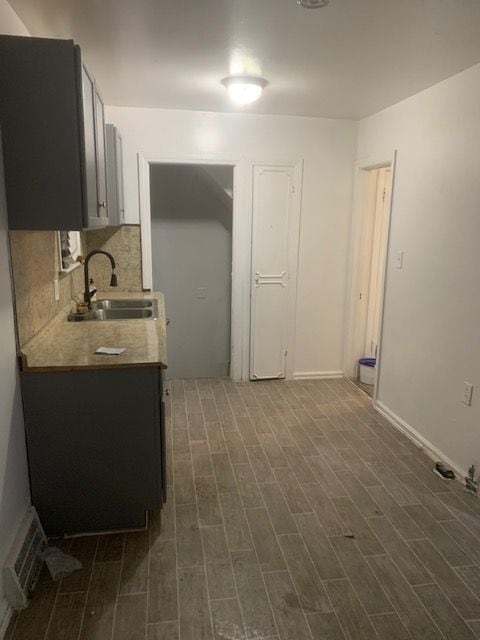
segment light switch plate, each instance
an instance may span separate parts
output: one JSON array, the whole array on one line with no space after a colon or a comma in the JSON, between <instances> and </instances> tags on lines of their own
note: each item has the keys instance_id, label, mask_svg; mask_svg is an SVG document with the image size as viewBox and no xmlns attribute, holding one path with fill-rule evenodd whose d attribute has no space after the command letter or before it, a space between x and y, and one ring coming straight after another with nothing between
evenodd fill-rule
<instances>
[{"instance_id":1,"label":"light switch plate","mask_svg":"<svg viewBox=\"0 0 480 640\"><path fill-rule=\"evenodd\" d=\"M473 392L474 386L470 383L465 381L464 384L463 400L461 401L467 406L471 406L472 404Z\"/></svg>"},{"instance_id":2,"label":"light switch plate","mask_svg":"<svg viewBox=\"0 0 480 640\"><path fill-rule=\"evenodd\" d=\"M403 268L403 264L404 252L402 251L397 251L396 257L395 264L396 269L401 269Z\"/></svg>"},{"instance_id":3,"label":"light switch plate","mask_svg":"<svg viewBox=\"0 0 480 640\"><path fill-rule=\"evenodd\" d=\"M196 297L199 299L205 299L207 296L207 288L205 287L198 287L197 289L197 293Z\"/></svg>"}]
</instances>

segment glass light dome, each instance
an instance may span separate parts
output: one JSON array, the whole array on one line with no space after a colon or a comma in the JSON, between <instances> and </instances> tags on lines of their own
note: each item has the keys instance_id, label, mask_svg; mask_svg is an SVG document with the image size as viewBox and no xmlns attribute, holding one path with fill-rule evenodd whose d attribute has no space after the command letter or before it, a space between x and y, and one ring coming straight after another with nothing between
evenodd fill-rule
<instances>
[{"instance_id":1,"label":"glass light dome","mask_svg":"<svg viewBox=\"0 0 480 640\"><path fill-rule=\"evenodd\" d=\"M231 76L222 80L222 84L226 87L230 98L236 105L245 105L250 104L258 100L261 95L266 83L265 79L247 76Z\"/></svg>"}]
</instances>

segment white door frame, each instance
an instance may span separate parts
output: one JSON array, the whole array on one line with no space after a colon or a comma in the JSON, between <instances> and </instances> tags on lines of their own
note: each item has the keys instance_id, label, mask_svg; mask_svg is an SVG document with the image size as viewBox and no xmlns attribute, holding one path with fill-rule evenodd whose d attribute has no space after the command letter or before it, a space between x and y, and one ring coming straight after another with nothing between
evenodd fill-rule
<instances>
[{"instance_id":1,"label":"white door frame","mask_svg":"<svg viewBox=\"0 0 480 640\"><path fill-rule=\"evenodd\" d=\"M391 169L391 186L388 206L386 238L387 245L384 262L381 266L382 272L382 283L380 289L380 312L376 376L374 391L374 402L376 402L378 390L377 381L380 375L386 276L386 272L389 256L389 248L392 206L394 193L395 175L397 156L397 150L393 150L390 154L358 160L355 164L355 176L350 248L349 280L347 290L347 316L344 351L344 375L351 378L355 377L357 364L357 356L360 338L357 334L356 329L360 314L360 293L361 279L360 272L363 227L367 216L368 171L390 165Z\"/></svg>"},{"instance_id":2,"label":"white door frame","mask_svg":"<svg viewBox=\"0 0 480 640\"><path fill-rule=\"evenodd\" d=\"M150 184L150 165L157 164L201 165L209 164L233 166L233 209L232 232L232 281L231 304L231 356L230 373L232 380L248 380L249 358L249 323L245 311L245 306L249 314L249 283L251 234L248 207L245 207L244 195L240 189L241 177L245 170L242 161L232 158L204 157L190 156L162 157L156 154L138 154L139 204L141 232L142 260L142 282L144 290L151 290L153 285Z\"/></svg>"}]
</instances>

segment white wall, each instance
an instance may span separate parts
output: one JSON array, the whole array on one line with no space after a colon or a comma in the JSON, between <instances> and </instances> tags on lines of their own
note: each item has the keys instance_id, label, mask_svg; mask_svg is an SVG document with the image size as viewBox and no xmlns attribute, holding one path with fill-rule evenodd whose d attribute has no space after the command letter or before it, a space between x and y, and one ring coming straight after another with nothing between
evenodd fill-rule
<instances>
[{"instance_id":1,"label":"white wall","mask_svg":"<svg viewBox=\"0 0 480 640\"><path fill-rule=\"evenodd\" d=\"M465 470L473 462L480 467L480 183L480 157L478 150L480 135L480 64L363 121L359 125L358 160L391 156L392 149L398 148L387 272L382 351L378 395L379 403L404 421L459 468ZM463 381L469 381L476 386L473 407L467 407L461 403ZM403 270L395 269L394 261L397 250L405 252Z\"/></svg>"},{"instance_id":2,"label":"white wall","mask_svg":"<svg viewBox=\"0 0 480 640\"><path fill-rule=\"evenodd\" d=\"M244 163L238 196L248 201L251 176L250 162L304 160L304 174L300 247L295 357L295 372L329 372L342 370L345 295L349 228L356 124L350 121L279 116L264 116L118 107L107 107L107 119L121 129L125 145L126 216L131 223L138 222L138 187L137 152L159 159L230 159Z\"/></svg>"},{"instance_id":3,"label":"white wall","mask_svg":"<svg viewBox=\"0 0 480 640\"><path fill-rule=\"evenodd\" d=\"M0 348L0 568L11 544L13 537L29 503L29 493L22 409L16 358L13 312L8 255L7 218L3 178L3 166L0 166ZM19 35L28 35L27 30L5 0L0 0L0 30L2 34ZM5 617L7 609L0 582L0 637L7 621Z\"/></svg>"},{"instance_id":4,"label":"white wall","mask_svg":"<svg viewBox=\"0 0 480 640\"><path fill-rule=\"evenodd\" d=\"M229 375L231 336L232 209L232 199L224 192L233 190L233 167L170 165L151 165L150 174L152 219L151 224L152 246L153 288L164 293L168 319L168 378L225 377Z\"/></svg>"}]
</instances>

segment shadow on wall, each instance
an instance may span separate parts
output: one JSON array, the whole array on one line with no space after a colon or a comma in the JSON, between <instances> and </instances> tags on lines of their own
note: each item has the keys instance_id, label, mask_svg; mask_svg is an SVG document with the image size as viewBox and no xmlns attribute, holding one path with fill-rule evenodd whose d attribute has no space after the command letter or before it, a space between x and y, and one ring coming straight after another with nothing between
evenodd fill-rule
<instances>
[{"instance_id":1,"label":"shadow on wall","mask_svg":"<svg viewBox=\"0 0 480 640\"><path fill-rule=\"evenodd\" d=\"M160 171L162 175L161 189L152 191L152 218L160 217L164 220L170 219L181 220L215 220L221 223L228 233L232 233L233 175L233 169L229 166L211 165L156 165L151 170L153 175ZM204 206L191 206L195 202ZM205 210L205 204L208 208L208 215Z\"/></svg>"},{"instance_id":2,"label":"shadow on wall","mask_svg":"<svg viewBox=\"0 0 480 640\"><path fill-rule=\"evenodd\" d=\"M17 375L10 406L1 407L11 414L6 434L6 441L2 443L4 460L0 464L0 532L2 540L2 544L7 542L7 535L9 545L12 541L14 531L10 530L12 522L18 524L29 503L28 481L26 474L27 463L26 456L21 393L19 377ZM23 504L16 503L17 494L20 487L20 496L23 500ZM2 550L2 557L8 550L8 546Z\"/></svg>"},{"instance_id":3,"label":"shadow on wall","mask_svg":"<svg viewBox=\"0 0 480 640\"><path fill-rule=\"evenodd\" d=\"M0 144L0 328L0 443L0 566L2 566L19 524L30 502L22 404L16 354L13 302L12 298L7 231L7 216L3 174L2 153ZM3 595L3 588L0 580L0 628L7 608Z\"/></svg>"},{"instance_id":4,"label":"shadow on wall","mask_svg":"<svg viewBox=\"0 0 480 640\"><path fill-rule=\"evenodd\" d=\"M229 166L205 165L168 165L160 164L151 166L151 195L153 286L165 294L167 316L170 320L168 335L168 378L221 377L229 375L230 360L231 290L232 250L233 168Z\"/></svg>"}]
</instances>

